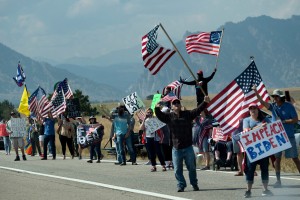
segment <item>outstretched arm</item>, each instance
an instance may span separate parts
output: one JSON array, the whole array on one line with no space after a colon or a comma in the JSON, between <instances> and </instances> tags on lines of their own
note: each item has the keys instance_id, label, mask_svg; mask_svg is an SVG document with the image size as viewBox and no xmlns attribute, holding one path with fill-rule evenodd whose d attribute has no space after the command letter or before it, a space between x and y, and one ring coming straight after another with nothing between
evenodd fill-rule
<instances>
[{"instance_id":1,"label":"outstretched arm","mask_svg":"<svg viewBox=\"0 0 300 200\"><path fill-rule=\"evenodd\" d=\"M253 89L259 102L267 109L269 109L270 105L268 102L264 101L260 95L259 94L257 90L257 89L256 85L253 85L252 89Z\"/></svg>"}]
</instances>

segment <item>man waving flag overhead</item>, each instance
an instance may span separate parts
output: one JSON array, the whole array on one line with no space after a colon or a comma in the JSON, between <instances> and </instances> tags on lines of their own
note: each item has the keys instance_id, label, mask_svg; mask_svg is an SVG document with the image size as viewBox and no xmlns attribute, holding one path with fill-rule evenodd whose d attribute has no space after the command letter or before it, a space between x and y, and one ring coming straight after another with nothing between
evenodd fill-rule
<instances>
[{"instance_id":1,"label":"man waving flag overhead","mask_svg":"<svg viewBox=\"0 0 300 200\"><path fill-rule=\"evenodd\" d=\"M261 108L263 107L258 101L256 96L253 90L251 89L253 85L257 85L257 90L260 95L264 101L269 101L270 98L261 77L257 68L253 60L250 65L235 79L216 96L211 100L208 110L212 115L219 123L225 136L233 131L238 128L239 124L239 119L245 118L248 111L248 106L252 103L256 103Z\"/></svg>"},{"instance_id":2,"label":"man waving flag overhead","mask_svg":"<svg viewBox=\"0 0 300 200\"><path fill-rule=\"evenodd\" d=\"M167 49L163 47L156 42L157 37L157 33L156 33L159 27L159 25L157 25L154 29L149 32L149 33L142 37L142 56L144 63L145 68L149 69L150 73L153 75L155 75L167 61L169 59L173 56L176 51L174 50Z\"/></svg>"}]
</instances>

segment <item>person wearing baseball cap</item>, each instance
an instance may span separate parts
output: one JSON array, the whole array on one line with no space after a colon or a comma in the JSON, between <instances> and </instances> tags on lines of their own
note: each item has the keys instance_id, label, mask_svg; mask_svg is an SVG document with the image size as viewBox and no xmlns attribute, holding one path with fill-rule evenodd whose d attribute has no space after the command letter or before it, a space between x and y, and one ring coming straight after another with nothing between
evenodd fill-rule
<instances>
[{"instance_id":1,"label":"person wearing baseball cap","mask_svg":"<svg viewBox=\"0 0 300 200\"><path fill-rule=\"evenodd\" d=\"M184 192L185 187L187 187L187 184L183 175L183 161L185 161L189 174L190 182L192 186L194 191L199 191L197 175L196 170L196 164L195 155L192 144L193 144L192 133L192 121L206 108L208 103L210 100L208 96L205 96L203 102L196 108L192 110L182 110L182 106L179 99L175 99L171 101L171 106L172 112L168 113L163 113L160 108L160 101L155 107L155 113L158 119L168 125L170 130L170 135L172 139L173 148L172 153L173 161L175 176L177 180L177 192Z\"/></svg>"},{"instance_id":2,"label":"person wearing baseball cap","mask_svg":"<svg viewBox=\"0 0 300 200\"><path fill-rule=\"evenodd\" d=\"M261 174L261 178L263 186L263 189L262 196L272 196L273 194L269 189L268 191L269 175L269 168L268 170L269 162L269 157L266 157L251 163L248 157L249 156L246 156L246 160L247 170L245 170L246 179L247 185L247 189L244 195L245 198L250 198L251 196L251 191L254 180L256 166L260 164ZM270 123L271 121L267 118L263 116L262 112L259 108L256 103L251 103L248 107L250 116L244 119L243 120L243 130L245 131L249 131L266 125L266 123Z\"/></svg>"},{"instance_id":3,"label":"person wearing baseball cap","mask_svg":"<svg viewBox=\"0 0 300 200\"><path fill-rule=\"evenodd\" d=\"M212 74L208 77L204 77L203 75L203 71L201 70L200 69L197 73L197 80L190 81L186 81L180 77L180 78L179 82L183 84L190 85L194 85L196 90L196 92L197 106L201 104L203 102L205 94L206 95L208 95L208 82L212 80L217 70L216 68L215 68ZM201 92L201 87L205 93L204 95L202 91Z\"/></svg>"},{"instance_id":4,"label":"person wearing baseball cap","mask_svg":"<svg viewBox=\"0 0 300 200\"><path fill-rule=\"evenodd\" d=\"M266 108L272 112L272 122L279 120L282 122L287 135L290 142L292 146L291 148L285 150L285 158L291 158L295 164L300 174L300 161L298 157L298 153L297 146L295 138L294 126L298 121L298 116L294 106L292 104L285 101L285 95L283 91L279 89L275 89L271 95L274 101L273 103L269 103L263 100L259 94L255 85L252 87L260 103ZM275 154L276 161L274 162L277 181L274 185L274 187L281 187L281 182L280 175L281 165L280 167L282 152L280 152Z\"/></svg>"}]
</instances>

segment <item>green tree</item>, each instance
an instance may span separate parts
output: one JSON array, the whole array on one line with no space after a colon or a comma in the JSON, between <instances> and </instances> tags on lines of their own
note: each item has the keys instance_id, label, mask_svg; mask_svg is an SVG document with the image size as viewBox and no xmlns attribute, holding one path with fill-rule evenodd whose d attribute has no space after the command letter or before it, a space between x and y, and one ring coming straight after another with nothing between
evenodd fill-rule
<instances>
[{"instance_id":1,"label":"green tree","mask_svg":"<svg viewBox=\"0 0 300 200\"><path fill-rule=\"evenodd\" d=\"M8 120L10 117L10 112L15 109L14 105L7 100L3 100L5 101L0 102L0 118L6 120Z\"/></svg>"},{"instance_id":2,"label":"green tree","mask_svg":"<svg viewBox=\"0 0 300 200\"><path fill-rule=\"evenodd\" d=\"M80 107L82 114L86 116L93 115L97 115L100 113L97 110L97 108L91 106L89 99L89 96L87 95L83 95L82 91L78 89L77 90L76 88L75 93L73 93L74 98L78 98L79 99Z\"/></svg>"}]
</instances>

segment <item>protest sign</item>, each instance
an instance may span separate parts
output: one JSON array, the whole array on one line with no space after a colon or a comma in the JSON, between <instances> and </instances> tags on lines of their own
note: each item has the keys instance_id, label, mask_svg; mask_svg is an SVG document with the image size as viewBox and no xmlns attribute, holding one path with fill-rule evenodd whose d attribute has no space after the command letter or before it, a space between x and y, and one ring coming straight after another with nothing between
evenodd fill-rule
<instances>
[{"instance_id":1,"label":"protest sign","mask_svg":"<svg viewBox=\"0 0 300 200\"><path fill-rule=\"evenodd\" d=\"M11 118L11 122L10 127L11 125L10 129L11 127L12 134L10 134L10 137L24 137L24 136L26 133L26 119L24 118Z\"/></svg>"},{"instance_id":2,"label":"protest sign","mask_svg":"<svg viewBox=\"0 0 300 200\"><path fill-rule=\"evenodd\" d=\"M248 132L242 133L240 136L240 140L242 145L246 152L250 162L254 162L261 159L279 152L292 147L291 145L282 123L279 119L278 121L268 124L264 127L257 128Z\"/></svg>"},{"instance_id":3,"label":"protest sign","mask_svg":"<svg viewBox=\"0 0 300 200\"><path fill-rule=\"evenodd\" d=\"M132 114L139 109L144 109L145 107L144 103L143 102L139 96L138 96L136 92L135 92L131 94L126 97L125 97L122 99L125 105L125 106L130 114Z\"/></svg>"},{"instance_id":4,"label":"protest sign","mask_svg":"<svg viewBox=\"0 0 300 200\"><path fill-rule=\"evenodd\" d=\"M153 111L156 105L161 99L161 94L154 94L153 99L151 104L151 108Z\"/></svg>"},{"instance_id":5,"label":"protest sign","mask_svg":"<svg viewBox=\"0 0 300 200\"><path fill-rule=\"evenodd\" d=\"M80 105L79 100L78 98L74 98L72 99L67 99L66 101L67 107L66 111L68 118L74 118L79 117L81 116L80 109Z\"/></svg>"},{"instance_id":6,"label":"protest sign","mask_svg":"<svg viewBox=\"0 0 300 200\"><path fill-rule=\"evenodd\" d=\"M215 141L227 141L228 137L228 135L224 135L221 128L218 128L214 127L212 133L212 139Z\"/></svg>"},{"instance_id":7,"label":"protest sign","mask_svg":"<svg viewBox=\"0 0 300 200\"><path fill-rule=\"evenodd\" d=\"M165 123L161 122L158 118L154 117L152 118L148 118L145 122L145 124L146 132L150 134L150 133L154 133L157 130L161 128L166 125Z\"/></svg>"},{"instance_id":8,"label":"protest sign","mask_svg":"<svg viewBox=\"0 0 300 200\"><path fill-rule=\"evenodd\" d=\"M103 127L101 124L82 124L77 127L77 133L78 143L81 147L82 149L87 147L91 145L92 144L100 143L104 134Z\"/></svg>"}]
</instances>

